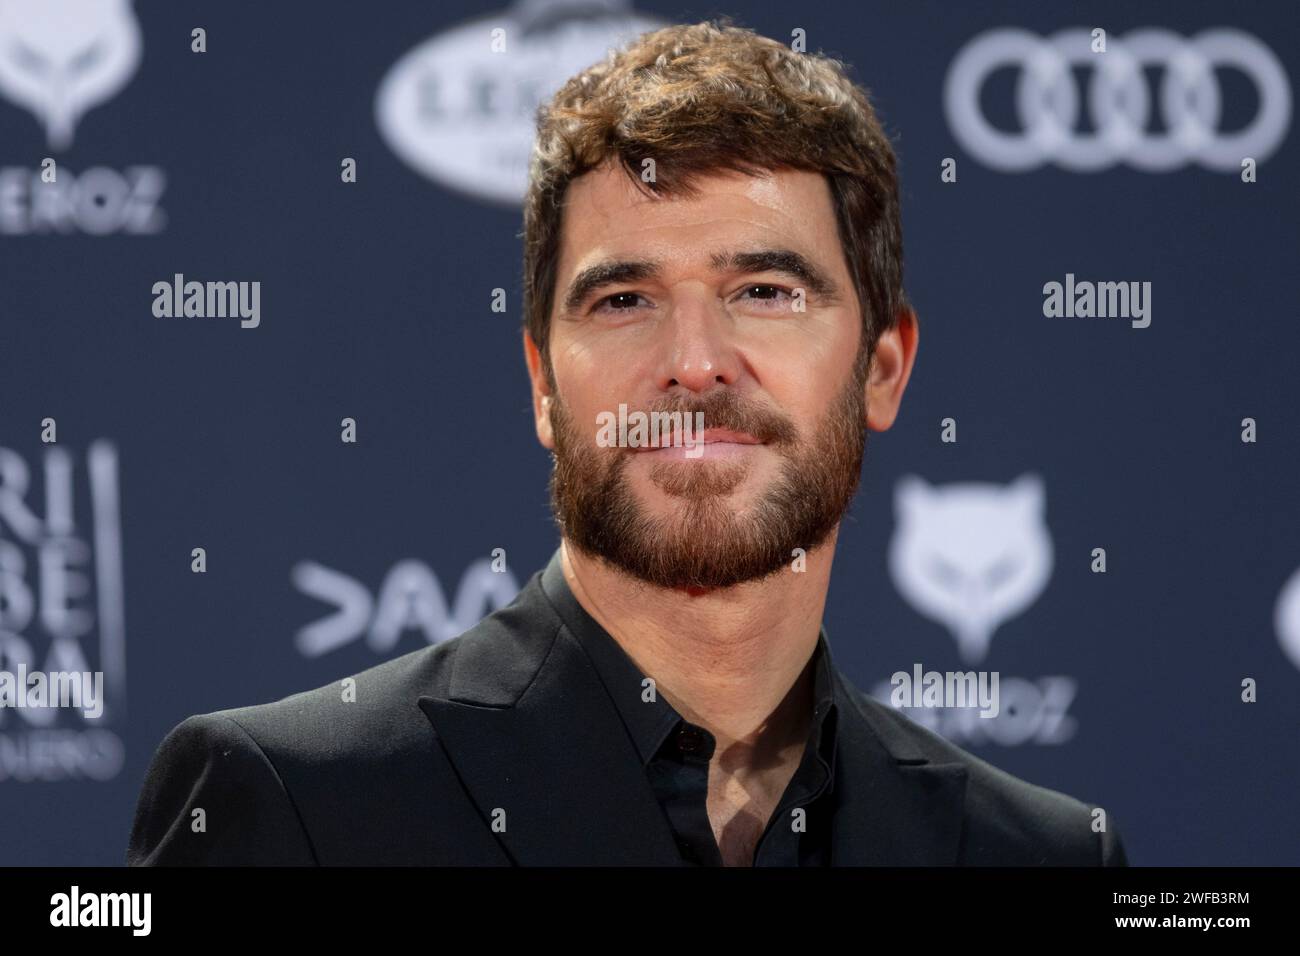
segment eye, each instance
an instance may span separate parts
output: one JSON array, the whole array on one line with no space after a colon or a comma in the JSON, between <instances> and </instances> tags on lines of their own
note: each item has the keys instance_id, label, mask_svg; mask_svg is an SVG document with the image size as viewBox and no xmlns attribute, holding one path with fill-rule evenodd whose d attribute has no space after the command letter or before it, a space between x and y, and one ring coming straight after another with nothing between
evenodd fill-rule
<instances>
[{"instance_id":1,"label":"eye","mask_svg":"<svg viewBox=\"0 0 1300 956\"><path fill-rule=\"evenodd\" d=\"M927 562L931 576L945 587L951 590L957 589L962 583L963 575L960 569L937 555L931 555Z\"/></svg>"},{"instance_id":2,"label":"eye","mask_svg":"<svg viewBox=\"0 0 1300 956\"><path fill-rule=\"evenodd\" d=\"M20 41L14 41L11 52L15 61L31 72L42 73L49 73L49 61L39 53Z\"/></svg>"},{"instance_id":3,"label":"eye","mask_svg":"<svg viewBox=\"0 0 1300 956\"><path fill-rule=\"evenodd\" d=\"M770 284L750 284L744 288L740 294L741 300L747 303L754 303L759 304L761 308L775 310L785 310L793 297L792 292L784 287Z\"/></svg>"},{"instance_id":4,"label":"eye","mask_svg":"<svg viewBox=\"0 0 1300 956\"><path fill-rule=\"evenodd\" d=\"M80 72L90 68L104 57L104 44L95 44L75 57L70 64L72 71Z\"/></svg>"},{"instance_id":5,"label":"eye","mask_svg":"<svg viewBox=\"0 0 1300 956\"><path fill-rule=\"evenodd\" d=\"M985 572L985 579L991 587L999 586L1012 577L1019 567L1019 561L1013 556L1007 556L1002 558Z\"/></svg>"},{"instance_id":6,"label":"eye","mask_svg":"<svg viewBox=\"0 0 1300 956\"><path fill-rule=\"evenodd\" d=\"M635 300L644 298L637 293L629 292L620 292L605 297L597 302L593 310L597 312L604 311L621 312L628 312L635 307Z\"/></svg>"}]
</instances>

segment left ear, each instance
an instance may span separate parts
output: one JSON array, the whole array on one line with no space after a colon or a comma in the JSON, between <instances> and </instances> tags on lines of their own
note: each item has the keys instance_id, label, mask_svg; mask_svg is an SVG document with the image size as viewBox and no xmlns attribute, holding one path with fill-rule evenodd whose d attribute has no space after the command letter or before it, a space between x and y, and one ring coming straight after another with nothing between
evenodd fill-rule
<instances>
[{"instance_id":1,"label":"left ear","mask_svg":"<svg viewBox=\"0 0 1300 956\"><path fill-rule=\"evenodd\" d=\"M539 443L545 448L553 451L555 447L554 437L550 414L550 406L553 400L553 394L543 365L544 361L530 334L525 329L523 336L525 359L530 380L536 432Z\"/></svg>"},{"instance_id":2,"label":"left ear","mask_svg":"<svg viewBox=\"0 0 1300 956\"><path fill-rule=\"evenodd\" d=\"M867 411L867 428L876 431L884 431L891 427L897 415L916 355L919 339L919 320L914 310L909 305L899 310L896 324L881 334L875 348L864 389Z\"/></svg>"}]
</instances>

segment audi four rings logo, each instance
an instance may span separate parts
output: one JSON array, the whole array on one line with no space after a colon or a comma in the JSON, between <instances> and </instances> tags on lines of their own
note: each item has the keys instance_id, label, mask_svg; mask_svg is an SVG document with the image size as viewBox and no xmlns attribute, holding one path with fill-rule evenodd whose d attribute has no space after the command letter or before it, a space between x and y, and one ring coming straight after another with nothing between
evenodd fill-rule
<instances>
[{"instance_id":1,"label":"audi four rings logo","mask_svg":"<svg viewBox=\"0 0 1300 956\"><path fill-rule=\"evenodd\" d=\"M1193 162L1216 171L1238 170L1246 156L1260 162L1275 151L1289 130L1291 91L1287 75L1275 54L1258 39L1237 29L1209 29L1189 39L1160 28L1140 29L1107 41L1105 52L1093 52L1091 31L1080 28L1063 30L1046 38L1008 27L979 34L958 53L949 70L944 90L945 109L951 130L963 149L990 167L1007 172L1027 171L1049 162L1076 172L1100 171L1120 162L1151 172L1172 170ZM1236 132L1219 131L1222 100L1215 68L1238 69L1255 85L1259 105L1251 121ZM1018 68L1014 100L1022 130L1008 133L989 124L980 107L983 84L996 69ZM1077 133L1081 101L1074 66L1092 66L1087 93L1092 130ZM1164 131L1148 131L1154 105L1144 70L1155 66Z\"/></svg>"}]
</instances>

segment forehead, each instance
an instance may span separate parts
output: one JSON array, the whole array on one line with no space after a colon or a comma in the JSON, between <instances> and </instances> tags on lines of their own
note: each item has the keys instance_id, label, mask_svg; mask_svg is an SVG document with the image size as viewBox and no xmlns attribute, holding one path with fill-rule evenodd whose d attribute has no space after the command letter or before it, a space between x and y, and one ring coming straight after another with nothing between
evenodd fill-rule
<instances>
[{"instance_id":1,"label":"forehead","mask_svg":"<svg viewBox=\"0 0 1300 956\"><path fill-rule=\"evenodd\" d=\"M707 255L721 244L734 247L750 244L770 244L775 241L823 260L829 267L840 247L830 187L822 173L781 168L751 176L727 170L698 175L693 180L694 196L657 196L636 185L621 166L608 162L575 179L567 190L562 222L559 269L560 277L583 266L584 261L628 251L666 260Z\"/></svg>"}]
</instances>

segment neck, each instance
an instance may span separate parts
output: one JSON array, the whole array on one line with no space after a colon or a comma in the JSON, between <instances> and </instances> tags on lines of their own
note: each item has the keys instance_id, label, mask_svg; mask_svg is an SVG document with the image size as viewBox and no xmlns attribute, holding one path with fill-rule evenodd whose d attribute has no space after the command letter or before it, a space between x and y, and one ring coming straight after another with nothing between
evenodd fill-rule
<instances>
[{"instance_id":1,"label":"neck","mask_svg":"<svg viewBox=\"0 0 1300 956\"><path fill-rule=\"evenodd\" d=\"M836 537L834 531L823 544L806 555L806 571L785 570L763 580L700 593L653 587L562 541L562 563L567 583L580 604L622 647L645 675L655 680L657 692L686 719L709 730L717 739L716 755L726 752L743 762L758 761L781 750L803 745L811 719L814 674L809 665L819 637Z\"/></svg>"}]
</instances>

